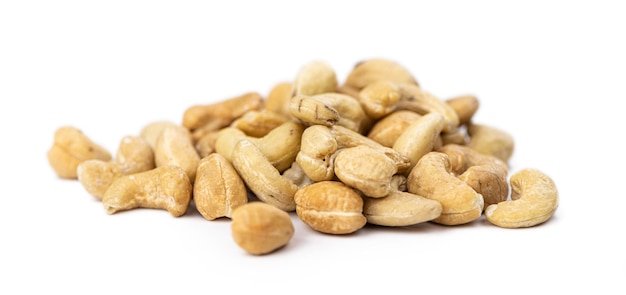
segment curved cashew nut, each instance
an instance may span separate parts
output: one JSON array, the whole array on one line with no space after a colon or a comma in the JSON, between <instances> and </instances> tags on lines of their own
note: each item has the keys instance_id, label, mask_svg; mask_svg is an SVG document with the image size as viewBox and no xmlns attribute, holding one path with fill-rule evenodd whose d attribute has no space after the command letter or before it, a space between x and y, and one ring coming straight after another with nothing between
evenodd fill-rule
<instances>
[{"instance_id":1,"label":"curved cashew nut","mask_svg":"<svg viewBox=\"0 0 626 295\"><path fill-rule=\"evenodd\" d=\"M387 115L396 110L409 110L421 114L425 114L433 112L437 112L444 116L445 122L443 129L444 132L453 132L459 125L459 118L456 112L450 105L414 84L402 84L385 81L380 81L369 85L362 89L359 95L359 100L366 114L372 118L377 119Z\"/></svg>"},{"instance_id":2,"label":"curved cashew nut","mask_svg":"<svg viewBox=\"0 0 626 295\"><path fill-rule=\"evenodd\" d=\"M329 128L321 125L314 125L306 128L303 134L301 149L296 158L296 161L307 175L314 181L332 180L334 176L334 162L336 152L341 149L359 146L366 146L373 149L386 156L395 164L396 168L399 172L406 172L410 165L409 159L390 148L385 147L371 139L357 132L341 126L336 125Z\"/></svg>"},{"instance_id":3,"label":"curved cashew nut","mask_svg":"<svg viewBox=\"0 0 626 295\"><path fill-rule=\"evenodd\" d=\"M189 205L192 194L192 186L187 174L181 167L173 165L159 167L147 171L119 177L112 183L106 191L102 199L103 205L108 214L113 214L117 212L137 208L142 208L165 209L172 215L176 217L184 215Z\"/></svg>"},{"instance_id":4,"label":"curved cashew nut","mask_svg":"<svg viewBox=\"0 0 626 295\"><path fill-rule=\"evenodd\" d=\"M186 109L183 115L182 126L190 130L192 137L195 141L202 137L207 133L218 130L231 124L236 119L251 110L260 110L263 106L263 99L259 93L254 92L244 93L244 94L215 103L206 105L194 105Z\"/></svg>"},{"instance_id":5,"label":"curved cashew nut","mask_svg":"<svg viewBox=\"0 0 626 295\"><path fill-rule=\"evenodd\" d=\"M338 149L338 144L328 127L321 125L314 125L306 128L302 134L300 151L298 152L295 160L307 176L315 182L327 180L331 180L334 176L333 156Z\"/></svg>"},{"instance_id":6,"label":"curved cashew nut","mask_svg":"<svg viewBox=\"0 0 626 295\"><path fill-rule=\"evenodd\" d=\"M440 114L436 112L432 112L422 116L409 125L399 137L393 145L393 149L402 155L406 156L410 161L409 171L413 168L419 159L425 154L433 150L435 143L441 132L444 125L444 117Z\"/></svg>"},{"instance_id":7,"label":"curved cashew nut","mask_svg":"<svg viewBox=\"0 0 626 295\"><path fill-rule=\"evenodd\" d=\"M437 201L423 197L418 195L403 191L402 187L406 185L406 177L399 175L395 175L392 180L393 186L396 190L393 191L387 196L380 198L363 197L364 202L363 213L366 217L368 223L385 226L407 226L433 220L441 215L442 209L441 204Z\"/></svg>"},{"instance_id":8,"label":"curved cashew nut","mask_svg":"<svg viewBox=\"0 0 626 295\"><path fill-rule=\"evenodd\" d=\"M419 118L421 117L421 115L411 111L405 110L399 110L391 113L377 121L368 132L367 137L379 143L384 146L391 148L400 136L406 129L409 125Z\"/></svg>"},{"instance_id":9,"label":"curved cashew nut","mask_svg":"<svg viewBox=\"0 0 626 295\"><path fill-rule=\"evenodd\" d=\"M454 144L448 144L437 150L448 155L450 162L452 173L469 185L478 193L482 195L484 199L484 207L504 201L505 201L509 193L509 186L507 182L508 169L505 163L493 156L482 154L468 147Z\"/></svg>"},{"instance_id":10,"label":"curved cashew nut","mask_svg":"<svg viewBox=\"0 0 626 295\"><path fill-rule=\"evenodd\" d=\"M375 141L357 132L341 126L336 125L329 128L331 133L337 142L338 144L338 149L360 146L361 145L379 150L393 161L397 167L399 174L407 171L410 166L410 159L394 150L394 149L383 146Z\"/></svg>"},{"instance_id":11,"label":"curved cashew nut","mask_svg":"<svg viewBox=\"0 0 626 295\"><path fill-rule=\"evenodd\" d=\"M225 157L227 160L232 161L232 155L234 148L238 141L245 139L249 140L255 144L261 151L272 165L281 172L289 168L295 160L300 148L302 135L304 131L304 126L298 122L288 121L273 129L264 136L259 138L247 136L244 132L234 127L227 127L219 131L215 145L215 151Z\"/></svg>"},{"instance_id":12,"label":"curved cashew nut","mask_svg":"<svg viewBox=\"0 0 626 295\"><path fill-rule=\"evenodd\" d=\"M302 95L295 95L290 101L290 109L292 116L309 126L318 124L328 126L339 125L358 132L363 133L371 127L372 121L365 113L357 100L347 95L338 93L325 93L310 96Z\"/></svg>"},{"instance_id":13,"label":"curved cashew nut","mask_svg":"<svg viewBox=\"0 0 626 295\"><path fill-rule=\"evenodd\" d=\"M272 165L258 147L249 140L244 139L237 142L234 148L232 156L232 164L248 187L256 196L260 200L275 206L285 211L291 211L295 210L295 202L293 198L295 193L298 189L297 185L281 175L279 171Z\"/></svg>"},{"instance_id":14,"label":"curved cashew nut","mask_svg":"<svg viewBox=\"0 0 626 295\"><path fill-rule=\"evenodd\" d=\"M432 222L448 225L455 225L468 223L477 219L481 216L484 206L483 196L475 191L463 181L452 175L449 158L446 154L439 152L433 151L426 154L422 157L411 171L407 179L408 191L415 194L440 202L442 206L442 214Z\"/></svg>"},{"instance_id":15,"label":"curved cashew nut","mask_svg":"<svg viewBox=\"0 0 626 295\"><path fill-rule=\"evenodd\" d=\"M511 201L506 201L488 206L485 210L485 215L488 221L497 226L508 228L514 228L531 227L545 222L552 217L558 206L558 191L554 182L549 176L539 170L527 168L519 171L511 176L510 182L511 186Z\"/></svg>"}]
</instances>

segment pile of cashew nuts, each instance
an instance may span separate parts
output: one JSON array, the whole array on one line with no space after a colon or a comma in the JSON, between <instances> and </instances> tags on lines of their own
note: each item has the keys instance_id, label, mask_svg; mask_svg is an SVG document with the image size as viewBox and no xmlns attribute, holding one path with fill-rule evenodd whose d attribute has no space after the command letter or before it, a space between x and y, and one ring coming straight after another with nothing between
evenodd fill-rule
<instances>
[{"instance_id":1,"label":"pile of cashew nuts","mask_svg":"<svg viewBox=\"0 0 626 295\"><path fill-rule=\"evenodd\" d=\"M138 134L123 136L115 156L73 126L63 126L55 131L53 144L47 153L49 164L60 178L78 180L89 194L101 201L107 214L138 208L164 209L177 218L194 208L207 220L231 218L232 238L246 252L257 255L270 253L286 245L295 233L290 212L314 230L327 234L352 234L368 224L387 227L406 226L427 222L450 226L470 223L484 216L489 223L505 228L531 227L545 222L552 217L558 205L558 193L552 178L537 169L524 168L509 176L509 161L515 148L511 134L492 126L474 122L473 117L479 107L479 100L471 94L443 100L425 90L407 69L393 60L373 58L356 64L341 83L333 68L323 61L313 61L301 67L292 81L277 83L266 96L256 92L249 92L214 103L191 106L184 112L181 123L162 121L148 123Z\"/></svg>"}]
</instances>

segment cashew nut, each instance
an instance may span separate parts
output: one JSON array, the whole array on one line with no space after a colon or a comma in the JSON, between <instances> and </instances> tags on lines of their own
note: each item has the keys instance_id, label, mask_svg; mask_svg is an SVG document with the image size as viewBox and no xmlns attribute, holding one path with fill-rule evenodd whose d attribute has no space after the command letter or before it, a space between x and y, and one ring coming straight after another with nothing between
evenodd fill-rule
<instances>
[{"instance_id":1,"label":"cashew nut","mask_svg":"<svg viewBox=\"0 0 626 295\"><path fill-rule=\"evenodd\" d=\"M446 103L452 107L457 114L459 121L459 125L465 125L469 123L478 109L479 107L479 101L477 97L473 95L462 95L445 100Z\"/></svg>"},{"instance_id":2,"label":"cashew nut","mask_svg":"<svg viewBox=\"0 0 626 295\"><path fill-rule=\"evenodd\" d=\"M184 215L189 205L192 194L192 185L185 171L179 166L170 165L160 167L147 171L119 177L112 183L106 191L102 199L102 203L107 213L112 214L121 211L139 208L165 209L173 216L178 217Z\"/></svg>"},{"instance_id":3,"label":"cashew nut","mask_svg":"<svg viewBox=\"0 0 626 295\"><path fill-rule=\"evenodd\" d=\"M436 223L447 225L455 225L468 223L477 219L481 216L484 205L483 197L463 181L452 175L451 166L448 155L440 152L433 151L426 154L422 157L411 171L407 179L408 191L415 194L440 202L442 206L442 212L440 216L432 221Z\"/></svg>"},{"instance_id":4,"label":"cashew nut","mask_svg":"<svg viewBox=\"0 0 626 295\"><path fill-rule=\"evenodd\" d=\"M321 181L309 185L298 190L294 196L296 204L296 213L302 221L317 231L330 234L347 234L352 233L360 229L365 225L367 220L362 213L363 205L362 197L353 189L342 183L337 181Z\"/></svg>"},{"instance_id":5,"label":"cashew nut","mask_svg":"<svg viewBox=\"0 0 626 295\"><path fill-rule=\"evenodd\" d=\"M295 159L300 149L302 135L304 131L304 126L298 122L288 121L273 129L263 137L257 138L248 136L239 129L232 127L221 129L216 139L215 150L231 162L234 147L239 140L246 139L254 143L261 151L272 165L281 172L289 168Z\"/></svg>"},{"instance_id":6,"label":"cashew nut","mask_svg":"<svg viewBox=\"0 0 626 295\"><path fill-rule=\"evenodd\" d=\"M347 95L338 93L324 93L310 96L302 95L295 95L290 101L290 111L293 116L308 126L317 124L328 126L339 125L355 131L359 133L363 133L371 127L372 121L365 113L357 100Z\"/></svg>"},{"instance_id":7,"label":"cashew nut","mask_svg":"<svg viewBox=\"0 0 626 295\"><path fill-rule=\"evenodd\" d=\"M205 105L195 105L186 109L183 115L182 126L190 130L194 141L202 137L205 134L220 129L229 125L236 119L251 110L259 110L262 108L263 100L260 94L255 92L249 92L236 97L230 98L216 103Z\"/></svg>"},{"instance_id":8,"label":"cashew nut","mask_svg":"<svg viewBox=\"0 0 626 295\"><path fill-rule=\"evenodd\" d=\"M385 147L371 139L357 132L341 126L336 125L329 128L321 125L313 125L305 129L302 136L302 141L301 150L297 153L296 161L310 179L314 181L332 180L334 176L334 165L335 153L341 149L359 146L366 146L378 150L379 153L389 157L397 168L399 172L405 172L410 167L410 163L409 159L390 148Z\"/></svg>"},{"instance_id":9,"label":"cashew nut","mask_svg":"<svg viewBox=\"0 0 626 295\"><path fill-rule=\"evenodd\" d=\"M555 212L558 206L558 191L554 182L548 175L536 169L525 168L519 171L511 176L510 180L511 190L511 200L502 202L488 206L485 210L486 219L493 224L505 228L516 228L531 227L545 222L551 218Z\"/></svg>"},{"instance_id":10,"label":"cashew nut","mask_svg":"<svg viewBox=\"0 0 626 295\"><path fill-rule=\"evenodd\" d=\"M401 187L406 186L406 177L399 175L395 175L392 180L392 185L395 189L387 196L380 198L363 197L364 202L363 211L368 223L385 226L407 226L433 220L441 215L442 209L442 205L437 201L414 194L403 191Z\"/></svg>"},{"instance_id":11,"label":"cashew nut","mask_svg":"<svg viewBox=\"0 0 626 295\"><path fill-rule=\"evenodd\" d=\"M469 140L467 146L481 153L495 156L496 157L507 163L511 157L514 151L514 139L510 134L501 129L495 127L482 124L471 123L468 127Z\"/></svg>"},{"instance_id":12,"label":"cashew nut","mask_svg":"<svg viewBox=\"0 0 626 295\"><path fill-rule=\"evenodd\" d=\"M307 95L309 96L318 94L335 92L338 86L338 82L335 71L333 69L330 65L322 61L312 61L301 67L293 83L292 95Z\"/></svg>"},{"instance_id":13,"label":"cashew nut","mask_svg":"<svg viewBox=\"0 0 626 295\"><path fill-rule=\"evenodd\" d=\"M436 112L432 112L420 117L409 125L397 139L393 146L393 149L410 160L410 164L409 171L413 168L419 159L425 154L433 150L437 138L439 137L444 125L444 117L440 114Z\"/></svg>"},{"instance_id":14,"label":"cashew nut","mask_svg":"<svg viewBox=\"0 0 626 295\"><path fill-rule=\"evenodd\" d=\"M290 121L290 117L285 116L281 114L264 110L250 110L232 122L230 126L240 129L247 135L253 137L262 137L268 134L270 131L284 123Z\"/></svg>"},{"instance_id":15,"label":"cashew nut","mask_svg":"<svg viewBox=\"0 0 626 295\"><path fill-rule=\"evenodd\" d=\"M275 85L272 88L264 102L264 110L270 112L278 113L286 117L291 117L291 113L289 109L289 101L293 95L292 94L292 82L280 82Z\"/></svg>"},{"instance_id":16,"label":"cashew nut","mask_svg":"<svg viewBox=\"0 0 626 295\"><path fill-rule=\"evenodd\" d=\"M165 127L172 126L180 126L174 122L168 121L154 121L150 123L145 125L140 131L139 136L147 142L150 147L154 148L157 140L161 133Z\"/></svg>"},{"instance_id":17,"label":"cashew nut","mask_svg":"<svg viewBox=\"0 0 626 295\"><path fill-rule=\"evenodd\" d=\"M232 163L235 168L249 189L262 201L273 205L285 211L291 211L295 210L295 203L293 199L295 193L298 189L297 185L281 175L279 171L272 165L258 147L248 139L241 139L235 146L232 155Z\"/></svg>"},{"instance_id":18,"label":"cashew nut","mask_svg":"<svg viewBox=\"0 0 626 295\"><path fill-rule=\"evenodd\" d=\"M181 126L166 126L160 134L155 144L154 151L156 167L171 165L177 165L184 169L188 176L190 181L194 181L198 163L200 160L200 156L193 143L189 131Z\"/></svg>"},{"instance_id":19,"label":"cashew nut","mask_svg":"<svg viewBox=\"0 0 626 295\"><path fill-rule=\"evenodd\" d=\"M339 180L348 185L359 190L365 195L369 197L377 198L386 196L394 190L391 184L391 179L398 171L398 167L396 163L379 149L372 148L364 145L354 146L356 147L344 148L337 152L334 162L334 168L335 174Z\"/></svg>"},{"instance_id":20,"label":"cashew nut","mask_svg":"<svg viewBox=\"0 0 626 295\"><path fill-rule=\"evenodd\" d=\"M416 120L421 117L421 115L411 111L405 110L399 110L391 113L377 121L366 136L386 147L392 147L398 138L407 127Z\"/></svg>"},{"instance_id":21,"label":"cashew nut","mask_svg":"<svg viewBox=\"0 0 626 295\"><path fill-rule=\"evenodd\" d=\"M218 153L213 153L204 158L199 162L195 180L193 186L193 199L197 209L204 218L208 220L213 220L222 217L231 217L231 212L236 208L248 202L247 190L244 183L230 162Z\"/></svg>"},{"instance_id":22,"label":"cashew nut","mask_svg":"<svg viewBox=\"0 0 626 295\"><path fill-rule=\"evenodd\" d=\"M383 117L396 110L409 110L421 114L436 112L440 113L445 118L444 132L453 132L459 125L459 119L457 114L453 108L444 101L425 91L418 86L413 84L403 84L386 81L380 81L369 85L362 89L359 96L359 100L366 114L371 118L378 119Z\"/></svg>"},{"instance_id":23,"label":"cashew nut","mask_svg":"<svg viewBox=\"0 0 626 295\"><path fill-rule=\"evenodd\" d=\"M53 144L47 153L47 158L51 167L60 178L69 179L77 179L77 168L79 164L87 160L93 159L97 159L105 161L109 161L112 157L111 153L102 146L93 141L80 130L72 126L64 126L59 128L55 131Z\"/></svg>"},{"instance_id":24,"label":"cashew nut","mask_svg":"<svg viewBox=\"0 0 626 295\"><path fill-rule=\"evenodd\" d=\"M86 191L97 199L101 201L105 192L114 180L121 176L150 170L155 168L154 154L152 149L144 139L138 136L133 136L129 135L123 137L120 143L114 160L110 161L105 161L97 159L86 160L77 166L77 178L86 190Z\"/></svg>"},{"instance_id":25,"label":"cashew nut","mask_svg":"<svg viewBox=\"0 0 626 295\"><path fill-rule=\"evenodd\" d=\"M478 193L483 196L485 208L490 205L505 201L509 193L509 186L507 182L508 169L505 163L493 156L482 154L466 146L451 144L447 144L437 151L447 154L450 162L452 173L471 187Z\"/></svg>"},{"instance_id":26,"label":"cashew nut","mask_svg":"<svg viewBox=\"0 0 626 295\"><path fill-rule=\"evenodd\" d=\"M295 160L307 176L314 181L319 181L330 180L334 177L333 156L338 149L338 144L328 127L321 125L314 125L304 129L301 139L301 147L297 155Z\"/></svg>"},{"instance_id":27,"label":"cashew nut","mask_svg":"<svg viewBox=\"0 0 626 295\"><path fill-rule=\"evenodd\" d=\"M418 85L417 81L411 73L406 68L395 61L383 58L373 58L357 63L347 76L344 85L355 89L360 90L370 84L380 81L390 81L396 83L405 83Z\"/></svg>"},{"instance_id":28,"label":"cashew nut","mask_svg":"<svg viewBox=\"0 0 626 295\"><path fill-rule=\"evenodd\" d=\"M250 202L239 207L234 210L232 215L231 232L233 240L240 248L253 255L262 255L271 253L287 245L293 236L295 231L292 221L288 213L268 204L261 202Z\"/></svg>"}]
</instances>

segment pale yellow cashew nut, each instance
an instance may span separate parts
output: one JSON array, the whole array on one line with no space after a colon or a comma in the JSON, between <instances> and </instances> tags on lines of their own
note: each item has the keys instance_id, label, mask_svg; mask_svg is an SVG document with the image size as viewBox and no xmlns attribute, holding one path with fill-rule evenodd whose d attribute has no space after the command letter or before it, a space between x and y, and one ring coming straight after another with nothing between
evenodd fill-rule
<instances>
[{"instance_id":1,"label":"pale yellow cashew nut","mask_svg":"<svg viewBox=\"0 0 626 295\"><path fill-rule=\"evenodd\" d=\"M155 168L154 152L147 142L142 137L129 135L123 137L119 145L115 158L111 161L105 161L97 159L93 159L82 162L77 168L77 176L79 181L83 186L87 192L99 200L102 200L103 195L114 180L121 176L147 171Z\"/></svg>"},{"instance_id":2,"label":"pale yellow cashew nut","mask_svg":"<svg viewBox=\"0 0 626 295\"><path fill-rule=\"evenodd\" d=\"M338 82L336 74L332 67L328 63L321 61L312 61L301 67L294 80L293 85L292 95L312 95L335 92L338 86Z\"/></svg>"},{"instance_id":3,"label":"pale yellow cashew nut","mask_svg":"<svg viewBox=\"0 0 626 295\"><path fill-rule=\"evenodd\" d=\"M288 179L282 176L278 170L272 165L256 145L249 140L244 139L237 142L232 155L232 163L235 168L249 189L255 194L257 198L264 202L275 206L285 211L295 211L294 193L298 190L298 186Z\"/></svg>"},{"instance_id":4,"label":"pale yellow cashew nut","mask_svg":"<svg viewBox=\"0 0 626 295\"><path fill-rule=\"evenodd\" d=\"M516 228L531 227L545 222L551 218L557 209L559 200L558 191L554 181L546 174L536 169L527 168L517 172L511 176L510 180L511 190L511 200L502 202L488 206L485 210L485 215L488 221L495 225L506 228Z\"/></svg>"},{"instance_id":5,"label":"pale yellow cashew nut","mask_svg":"<svg viewBox=\"0 0 626 295\"><path fill-rule=\"evenodd\" d=\"M468 223L477 219L481 216L484 206L484 201L482 195L473 190L470 186L452 174L451 167L448 155L440 152L432 151L422 157L411 171L407 179L408 191L415 194L440 202L442 206L442 214L432 222L448 225L455 225Z\"/></svg>"}]
</instances>

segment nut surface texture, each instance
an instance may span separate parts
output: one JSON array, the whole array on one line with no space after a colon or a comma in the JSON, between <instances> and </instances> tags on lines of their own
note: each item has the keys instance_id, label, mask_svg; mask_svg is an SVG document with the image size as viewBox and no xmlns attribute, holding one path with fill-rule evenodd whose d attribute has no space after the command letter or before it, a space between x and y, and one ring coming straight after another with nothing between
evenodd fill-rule
<instances>
[{"instance_id":1,"label":"nut surface texture","mask_svg":"<svg viewBox=\"0 0 626 295\"><path fill-rule=\"evenodd\" d=\"M118 178L109 186L104 195L102 201L104 207L107 213L112 214L121 211L139 208L166 209L173 216L178 217L184 215L188 208L192 194L192 185L187 175L183 169L178 166L170 165L155 168L149 171L126 175Z\"/></svg>"},{"instance_id":2,"label":"nut surface texture","mask_svg":"<svg viewBox=\"0 0 626 295\"><path fill-rule=\"evenodd\" d=\"M440 202L442 206L442 214L432 222L448 225L455 225L468 223L477 219L482 215L484 204L484 198L463 181L452 175L450 163L448 156L443 153L434 151L428 153L422 157L411 171L407 179L408 191L415 194Z\"/></svg>"},{"instance_id":3,"label":"nut surface texture","mask_svg":"<svg viewBox=\"0 0 626 295\"><path fill-rule=\"evenodd\" d=\"M269 204L257 201L244 204L233 211L232 216L231 231L233 240L237 245L250 254L257 255L269 254L288 244L295 232L294 226L288 213Z\"/></svg>"},{"instance_id":4,"label":"nut surface texture","mask_svg":"<svg viewBox=\"0 0 626 295\"><path fill-rule=\"evenodd\" d=\"M199 162L195 181L193 185L193 199L197 209L204 218L208 220L213 220L222 217L231 217L231 212L236 208L248 202L247 190L243 181L237 172L229 161L219 154L213 153L203 159Z\"/></svg>"},{"instance_id":5,"label":"nut surface texture","mask_svg":"<svg viewBox=\"0 0 626 295\"><path fill-rule=\"evenodd\" d=\"M432 220L440 216L442 211L442 205L437 201L414 194L406 192L394 191L387 196L382 198L374 198L364 197L364 203L363 214L367 217L367 223L385 226L406 226L420 223Z\"/></svg>"},{"instance_id":6,"label":"nut surface texture","mask_svg":"<svg viewBox=\"0 0 626 295\"><path fill-rule=\"evenodd\" d=\"M363 199L355 190L338 181L321 181L309 185L298 190L295 195L296 207L296 212L302 221L314 229L321 232L331 234L347 234L355 232L364 226L367 220L362 213L363 207Z\"/></svg>"},{"instance_id":7,"label":"nut surface texture","mask_svg":"<svg viewBox=\"0 0 626 295\"><path fill-rule=\"evenodd\" d=\"M558 206L559 197L557 188L553 180L546 174L536 169L527 168L517 172L511 176L510 180L511 188L511 200L491 205L485 209L485 215L488 221L498 226L506 228L516 228L531 227L545 222L551 218L555 212Z\"/></svg>"},{"instance_id":8,"label":"nut surface texture","mask_svg":"<svg viewBox=\"0 0 626 295\"><path fill-rule=\"evenodd\" d=\"M509 185L507 181L508 173L507 165L499 159L494 156L482 154L468 147L454 144L448 144L437 150L448 155L450 162L452 173L466 183L483 196L485 208L490 205L505 201L509 194Z\"/></svg>"},{"instance_id":9,"label":"nut surface texture","mask_svg":"<svg viewBox=\"0 0 626 295\"><path fill-rule=\"evenodd\" d=\"M232 163L235 168L249 189L262 201L273 205L285 211L295 211L294 193L298 190L298 186L288 179L282 176L278 170L272 165L261 151L250 140L244 139L236 143L232 156Z\"/></svg>"},{"instance_id":10,"label":"nut surface texture","mask_svg":"<svg viewBox=\"0 0 626 295\"><path fill-rule=\"evenodd\" d=\"M90 159L97 159L107 161L112 159L111 153L102 146L96 143L87 136L80 130L72 126L64 126L59 128L55 131L53 144L47 153L47 158L50 166L60 178L69 179L77 179L77 168L80 163Z\"/></svg>"}]
</instances>

